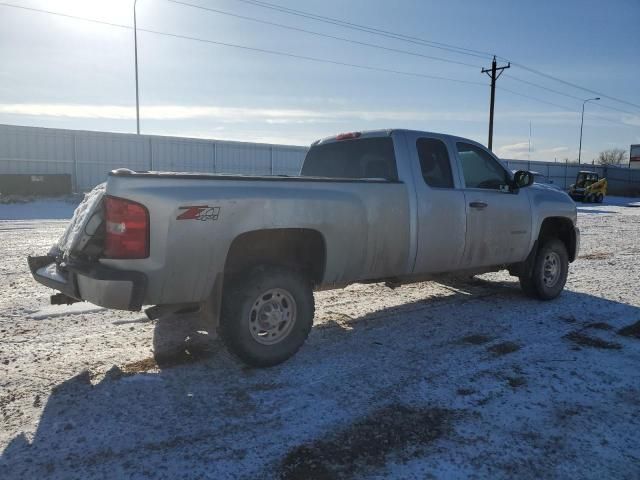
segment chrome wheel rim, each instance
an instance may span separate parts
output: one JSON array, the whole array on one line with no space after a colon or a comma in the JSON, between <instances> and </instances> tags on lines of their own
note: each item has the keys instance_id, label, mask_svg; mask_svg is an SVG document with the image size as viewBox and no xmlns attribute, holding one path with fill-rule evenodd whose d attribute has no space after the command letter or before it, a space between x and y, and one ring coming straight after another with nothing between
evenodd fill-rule
<instances>
[{"instance_id":1,"label":"chrome wheel rim","mask_svg":"<svg viewBox=\"0 0 640 480\"><path fill-rule=\"evenodd\" d=\"M546 287L550 288L554 286L558 281L560 277L561 270L561 266L560 257L557 253L553 252L545 253L543 268L543 282Z\"/></svg>"},{"instance_id":2,"label":"chrome wheel rim","mask_svg":"<svg viewBox=\"0 0 640 480\"><path fill-rule=\"evenodd\" d=\"M250 332L254 340L263 345L272 345L278 343L288 336L295 324L297 307L293 296L285 290L276 288L267 290L255 299L249 313L249 326Z\"/></svg>"}]
</instances>

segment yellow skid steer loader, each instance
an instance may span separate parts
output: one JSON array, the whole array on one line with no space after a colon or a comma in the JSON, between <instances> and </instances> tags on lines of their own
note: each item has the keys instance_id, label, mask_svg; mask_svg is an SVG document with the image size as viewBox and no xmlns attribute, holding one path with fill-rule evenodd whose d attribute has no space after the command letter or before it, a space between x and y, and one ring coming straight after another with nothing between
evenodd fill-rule
<instances>
[{"instance_id":1,"label":"yellow skid steer loader","mask_svg":"<svg viewBox=\"0 0 640 480\"><path fill-rule=\"evenodd\" d=\"M591 171L581 171L577 173L576 183L571 185L568 192L572 199L576 201L580 200L586 203L602 203L607 192L607 182L606 178L600 178L598 173Z\"/></svg>"}]
</instances>

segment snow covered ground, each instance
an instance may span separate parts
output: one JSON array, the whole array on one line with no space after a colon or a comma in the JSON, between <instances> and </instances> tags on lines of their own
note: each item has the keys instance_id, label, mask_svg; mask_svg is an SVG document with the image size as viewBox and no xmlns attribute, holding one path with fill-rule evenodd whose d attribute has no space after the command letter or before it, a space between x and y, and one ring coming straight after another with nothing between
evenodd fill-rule
<instances>
[{"instance_id":1,"label":"snow covered ground","mask_svg":"<svg viewBox=\"0 0 640 480\"><path fill-rule=\"evenodd\" d=\"M318 317L307 344L286 364L267 370L248 370L234 360L187 317L148 321L143 314L111 311L87 305L48 306L49 290L31 280L24 257L46 251L61 233L74 205L0 205L0 227L0 479L54 478L251 478L309 479L314 478L640 478L640 209L630 205L631 199L610 198L604 205L579 205L582 234L581 258L572 265L567 289L557 301L543 303L527 299L506 272L449 284L423 283L390 290L381 285L359 286L316 294Z\"/></svg>"}]
</instances>

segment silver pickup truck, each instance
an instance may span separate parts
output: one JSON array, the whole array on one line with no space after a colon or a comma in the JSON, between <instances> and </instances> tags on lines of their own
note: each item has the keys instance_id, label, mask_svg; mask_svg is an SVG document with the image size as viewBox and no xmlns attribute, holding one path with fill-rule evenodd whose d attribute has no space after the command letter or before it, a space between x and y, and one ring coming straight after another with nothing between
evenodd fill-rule
<instances>
[{"instance_id":1,"label":"silver pickup truck","mask_svg":"<svg viewBox=\"0 0 640 480\"><path fill-rule=\"evenodd\" d=\"M384 130L343 134L313 143L298 177L266 177L112 170L106 183L95 188L80 205L65 233L46 255L27 259L35 280L61 292L51 297L54 304L85 300L104 307L137 311L147 304L150 318L174 311L199 308L213 331L217 330L230 351L252 366L271 366L286 360L302 346L311 328L314 314L313 290L339 288L355 282L390 282L394 284L422 281L449 273L472 274L505 269L518 278L525 293L543 301L557 297L565 286L569 263L576 258L579 246L576 207L566 193L533 183L533 174L521 170L512 174L492 153L474 141L453 136L409 130Z\"/></svg>"}]
</instances>

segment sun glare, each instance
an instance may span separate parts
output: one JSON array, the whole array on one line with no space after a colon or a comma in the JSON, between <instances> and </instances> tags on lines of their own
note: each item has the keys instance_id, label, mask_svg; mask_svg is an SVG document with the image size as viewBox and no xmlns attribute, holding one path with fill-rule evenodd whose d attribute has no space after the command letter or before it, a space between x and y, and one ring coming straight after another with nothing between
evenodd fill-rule
<instances>
[{"instance_id":1,"label":"sun glare","mask_svg":"<svg viewBox=\"0 0 640 480\"><path fill-rule=\"evenodd\" d=\"M58 12L70 15L114 23L130 25L132 23L133 9L133 0L58 0L43 2L47 9Z\"/></svg>"}]
</instances>

